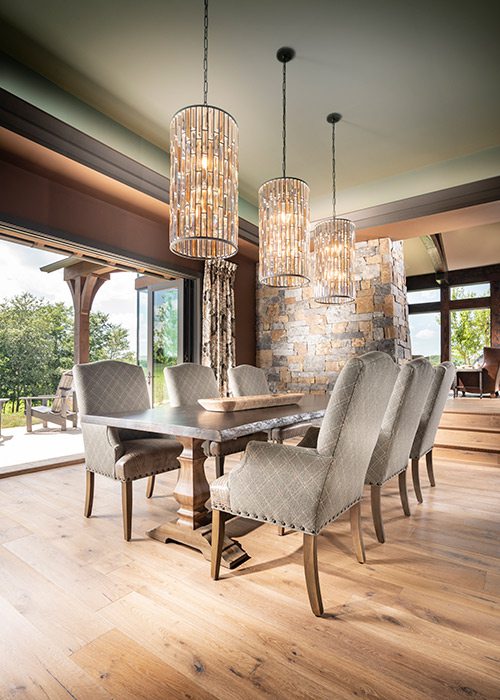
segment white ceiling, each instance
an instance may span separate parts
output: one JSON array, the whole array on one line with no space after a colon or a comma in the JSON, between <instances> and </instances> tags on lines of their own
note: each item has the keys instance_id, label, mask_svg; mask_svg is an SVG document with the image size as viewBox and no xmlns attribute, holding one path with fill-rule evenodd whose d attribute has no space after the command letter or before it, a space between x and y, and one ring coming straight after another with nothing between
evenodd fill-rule
<instances>
[{"instance_id":1,"label":"white ceiling","mask_svg":"<svg viewBox=\"0 0 500 700\"><path fill-rule=\"evenodd\" d=\"M499 36L500 4L495 0L477 0L473 3L454 0L421 0L415 3L398 0L312 0L308 2L210 0L210 102L232 112L240 126L240 194L255 203L257 190L262 181L280 174L281 144L281 68L274 55L281 45L292 45L298 52L288 71L288 173L306 179L311 186L313 218L328 215L330 180L330 130L325 121L326 113L339 110L345 117L337 129L338 190L370 185L445 161L466 157L500 145ZM175 110L202 98L202 4L201 0L0 0L0 17L36 41L39 47L22 42L8 50L56 83L165 149L168 143L168 125Z\"/></svg>"}]
</instances>

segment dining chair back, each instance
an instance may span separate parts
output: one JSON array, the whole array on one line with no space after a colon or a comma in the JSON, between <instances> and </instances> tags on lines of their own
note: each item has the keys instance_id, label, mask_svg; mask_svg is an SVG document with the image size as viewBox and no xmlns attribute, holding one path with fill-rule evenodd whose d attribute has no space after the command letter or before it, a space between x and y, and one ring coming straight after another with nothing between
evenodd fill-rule
<instances>
[{"instance_id":1,"label":"dining chair back","mask_svg":"<svg viewBox=\"0 0 500 700\"><path fill-rule=\"evenodd\" d=\"M265 395L270 393L265 371L262 369L247 364L243 364L228 370L228 374L229 386L231 394L236 397L243 396Z\"/></svg>"}]
</instances>

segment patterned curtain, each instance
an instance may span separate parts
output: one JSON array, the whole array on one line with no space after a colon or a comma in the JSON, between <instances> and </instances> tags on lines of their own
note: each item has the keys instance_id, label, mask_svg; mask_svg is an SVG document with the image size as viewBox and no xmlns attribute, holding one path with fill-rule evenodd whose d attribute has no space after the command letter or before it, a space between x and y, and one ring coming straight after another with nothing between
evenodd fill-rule
<instances>
[{"instance_id":1,"label":"patterned curtain","mask_svg":"<svg viewBox=\"0 0 500 700\"><path fill-rule=\"evenodd\" d=\"M235 365L235 322L234 299L234 282L237 265L223 259L212 259L205 262L203 290L202 352L202 364L212 367L216 375L221 396L227 396L227 370Z\"/></svg>"}]
</instances>

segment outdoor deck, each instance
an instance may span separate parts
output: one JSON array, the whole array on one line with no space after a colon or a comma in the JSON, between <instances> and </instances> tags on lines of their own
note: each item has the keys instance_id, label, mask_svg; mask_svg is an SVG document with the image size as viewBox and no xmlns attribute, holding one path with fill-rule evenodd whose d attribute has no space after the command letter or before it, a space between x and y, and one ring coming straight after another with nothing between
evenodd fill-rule
<instances>
[{"instance_id":1,"label":"outdoor deck","mask_svg":"<svg viewBox=\"0 0 500 700\"><path fill-rule=\"evenodd\" d=\"M44 468L50 465L62 463L66 464L83 460L83 441L81 430L69 428L64 432L55 427L44 429L41 424L34 426L32 433L27 433L25 427L3 428L0 438L0 478L9 473Z\"/></svg>"}]
</instances>

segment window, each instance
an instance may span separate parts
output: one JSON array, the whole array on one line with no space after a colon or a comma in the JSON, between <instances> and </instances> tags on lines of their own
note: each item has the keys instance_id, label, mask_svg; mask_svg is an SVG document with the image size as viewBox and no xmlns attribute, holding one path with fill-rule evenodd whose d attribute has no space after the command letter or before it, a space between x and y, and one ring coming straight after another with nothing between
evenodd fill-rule
<instances>
[{"instance_id":1,"label":"window","mask_svg":"<svg viewBox=\"0 0 500 700\"><path fill-rule=\"evenodd\" d=\"M479 284L472 284L468 285L452 286L450 290L450 297L453 301L457 300L477 298L488 297L490 296L490 283L483 283Z\"/></svg>"},{"instance_id":2,"label":"window","mask_svg":"<svg viewBox=\"0 0 500 700\"><path fill-rule=\"evenodd\" d=\"M414 304L434 302L440 302L440 288L435 288L433 289L413 291L408 291L407 296L408 304Z\"/></svg>"},{"instance_id":3,"label":"window","mask_svg":"<svg viewBox=\"0 0 500 700\"><path fill-rule=\"evenodd\" d=\"M440 341L440 313L423 313L421 314L411 314L409 318L411 349L412 355L424 355L432 364L436 365L440 363L441 354Z\"/></svg>"},{"instance_id":4,"label":"window","mask_svg":"<svg viewBox=\"0 0 500 700\"><path fill-rule=\"evenodd\" d=\"M454 310L450 312L450 335L451 359L457 367L479 367L482 363L483 348L490 345L490 308L485 308Z\"/></svg>"}]
</instances>

